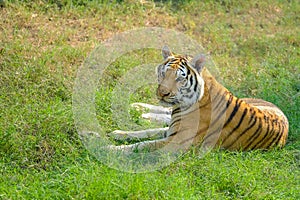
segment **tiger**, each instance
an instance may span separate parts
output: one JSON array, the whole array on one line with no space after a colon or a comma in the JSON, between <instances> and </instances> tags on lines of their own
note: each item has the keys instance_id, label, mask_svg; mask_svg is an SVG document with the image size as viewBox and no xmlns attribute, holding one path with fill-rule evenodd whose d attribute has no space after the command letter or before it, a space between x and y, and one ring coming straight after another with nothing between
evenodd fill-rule
<instances>
[{"instance_id":1,"label":"tiger","mask_svg":"<svg viewBox=\"0 0 300 200\"><path fill-rule=\"evenodd\" d=\"M136 103L132 106L145 108L149 109L149 113L143 117L148 118L157 119L167 123L168 127L138 131L115 131L108 135L118 140L147 139L157 137L156 139L143 141L127 145L111 145L110 149L121 150L127 152L146 149L153 151L167 146L175 151L179 149L184 150L188 149L192 146L199 146L210 149L217 148L235 151L241 150L244 151L260 149L265 150L275 148L281 148L285 146L288 134L289 125L288 120L284 113L275 105L264 100L251 98L239 98L234 95L214 78L205 66L207 59L204 54L200 54L192 58L186 55L174 54L166 45L162 49L163 63L157 66L157 74L158 86L156 91L156 95L158 99L164 107L140 103Z\"/></svg>"}]
</instances>

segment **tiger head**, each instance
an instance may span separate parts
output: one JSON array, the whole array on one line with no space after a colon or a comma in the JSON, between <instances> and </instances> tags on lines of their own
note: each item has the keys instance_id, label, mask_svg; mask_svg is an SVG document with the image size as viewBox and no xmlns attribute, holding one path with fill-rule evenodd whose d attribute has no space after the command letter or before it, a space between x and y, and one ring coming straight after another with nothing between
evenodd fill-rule
<instances>
[{"instance_id":1,"label":"tiger head","mask_svg":"<svg viewBox=\"0 0 300 200\"><path fill-rule=\"evenodd\" d=\"M204 66L205 59L204 55L195 56L192 60L189 56L177 55L173 54L166 45L162 50L162 55L165 61L157 67L158 85L156 94L161 103L170 106L175 106L188 107L194 104L199 101L202 97L204 92L204 81L201 76L201 72Z\"/></svg>"}]
</instances>

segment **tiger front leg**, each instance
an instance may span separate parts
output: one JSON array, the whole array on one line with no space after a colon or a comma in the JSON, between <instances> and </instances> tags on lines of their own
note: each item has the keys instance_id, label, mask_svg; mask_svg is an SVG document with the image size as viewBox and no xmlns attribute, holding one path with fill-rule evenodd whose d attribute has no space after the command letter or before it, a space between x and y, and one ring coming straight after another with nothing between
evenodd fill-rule
<instances>
[{"instance_id":1,"label":"tiger front leg","mask_svg":"<svg viewBox=\"0 0 300 200\"><path fill-rule=\"evenodd\" d=\"M168 131L168 127L164 127L166 128L161 128L149 129L138 131L128 131L116 130L108 134L108 136L116 140L123 141L138 140L145 139L162 138L166 136L166 132Z\"/></svg>"},{"instance_id":2,"label":"tiger front leg","mask_svg":"<svg viewBox=\"0 0 300 200\"><path fill-rule=\"evenodd\" d=\"M144 141L135 143L134 144L124 145L110 145L103 147L106 149L117 152L122 152L126 154L137 153L141 153L152 152L160 149L160 153L164 153L164 152L169 155L173 154L174 155L173 153L177 154L181 154L185 152L190 149L193 140L186 140L182 141L181 137L175 136L168 136L170 137L165 137L161 139Z\"/></svg>"},{"instance_id":3,"label":"tiger front leg","mask_svg":"<svg viewBox=\"0 0 300 200\"><path fill-rule=\"evenodd\" d=\"M169 143L170 139L170 138L166 137L168 138L164 138L156 140L145 141L132 144L128 145L118 145L120 146L113 145L109 145L105 147L106 149L117 152L122 152L128 154L142 152L149 152L157 150L162 148L167 144Z\"/></svg>"},{"instance_id":4,"label":"tiger front leg","mask_svg":"<svg viewBox=\"0 0 300 200\"><path fill-rule=\"evenodd\" d=\"M157 106L149 104L143 103L135 103L131 104L131 106L138 110L143 110L141 111L147 110L148 112L149 113L144 113L142 114L142 118L152 121L155 121L164 123L168 125L170 124L171 118L172 109L171 107L167 107Z\"/></svg>"}]
</instances>

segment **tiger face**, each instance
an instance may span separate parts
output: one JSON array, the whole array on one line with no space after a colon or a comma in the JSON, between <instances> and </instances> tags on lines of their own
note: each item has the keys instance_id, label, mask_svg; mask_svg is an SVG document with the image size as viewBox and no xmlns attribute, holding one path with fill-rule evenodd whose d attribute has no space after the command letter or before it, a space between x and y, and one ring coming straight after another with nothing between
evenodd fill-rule
<instances>
[{"instance_id":1,"label":"tiger face","mask_svg":"<svg viewBox=\"0 0 300 200\"><path fill-rule=\"evenodd\" d=\"M204 57L203 55L190 59L189 57L180 55L175 55L170 51L168 47L164 47L162 51L163 58L165 59L164 63L158 66L157 70L158 82L158 86L156 94L161 103L170 106L178 105L182 107L190 106L194 104L202 98L204 91L204 82L201 76L201 71L204 65Z\"/></svg>"}]
</instances>

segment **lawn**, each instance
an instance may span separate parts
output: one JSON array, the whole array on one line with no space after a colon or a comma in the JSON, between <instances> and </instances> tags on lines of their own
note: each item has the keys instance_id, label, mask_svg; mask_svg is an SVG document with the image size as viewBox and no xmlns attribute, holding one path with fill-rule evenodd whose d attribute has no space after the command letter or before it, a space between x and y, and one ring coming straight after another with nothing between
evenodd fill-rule
<instances>
[{"instance_id":1,"label":"lawn","mask_svg":"<svg viewBox=\"0 0 300 200\"><path fill-rule=\"evenodd\" d=\"M0 186L0 199L277 199L300 199L300 14L300 2L291 0L287 1L282 0L252 1L209 0L203 1L190 0L172 1L95 1L91 0L13 1L0 1ZM175 30L188 36L202 45L219 69L220 81L238 97L248 97L261 98L274 103L283 110L289 119L290 127L287 145L282 149L267 151L233 152L215 150L202 157L196 149L191 150L171 164L161 169L145 173L130 173L111 168L101 162L86 149L77 133L73 112L73 89L77 74L86 60L96 47L116 34L143 27L158 27ZM116 97L115 92L123 76L136 66L161 62L160 51L153 49L146 49L128 53L119 58L103 73L95 95L95 107L96 119L106 132L125 126L115 120L111 99ZM130 98L130 102L137 101L155 103L155 84L138 89ZM131 110L132 121L139 127L149 127L153 125L139 118L141 113Z\"/></svg>"}]
</instances>

